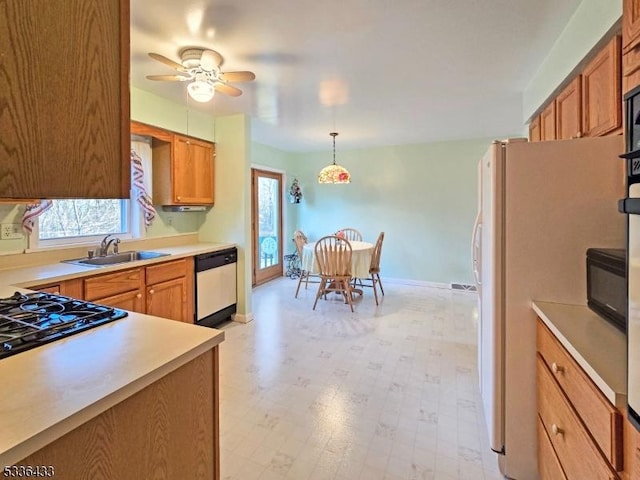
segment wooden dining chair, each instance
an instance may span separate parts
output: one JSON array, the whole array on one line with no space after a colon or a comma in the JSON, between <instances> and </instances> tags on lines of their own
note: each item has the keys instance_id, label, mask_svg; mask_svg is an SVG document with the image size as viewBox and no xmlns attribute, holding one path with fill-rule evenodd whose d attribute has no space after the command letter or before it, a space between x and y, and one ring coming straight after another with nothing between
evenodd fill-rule
<instances>
[{"instance_id":1,"label":"wooden dining chair","mask_svg":"<svg viewBox=\"0 0 640 480\"><path fill-rule=\"evenodd\" d=\"M303 268L302 264L303 252L303 248L308 242L306 235L300 230L295 230L293 239L295 244L298 257L301 265L300 270L300 275L295 294L295 298L297 298L301 284L304 280L305 284L305 289L307 288L310 278L313 278L317 280L310 282L313 283L319 283L319 276L308 271Z\"/></svg>"},{"instance_id":2,"label":"wooden dining chair","mask_svg":"<svg viewBox=\"0 0 640 480\"><path fill-rule=\"evenodd\" d=\"M376 285L379 285L382 295L384 296L383 286L380 277L380 260L384 236L384 232L380 232L373 251L369 270L370 278L366 279L358 279L362 286L371 287L373 288L376 305L379 305ZM371 284L365 283L371 280Z\"/></svg>"},{"instance_id":3,"label":"wooden dining chair","mask_svg":"<svg viewBox=\"0 0 640 480\"><path fill-rule=\"evenodd\" d=\"M362 241L363 238L361 233L356 229L348 227L338 230L343 233L343 238L349 241Z\"/></svg>"},{"instance_id":4,"label":"wooden dining chair","mask_svg":"<svg viewBox=\"0 0 640 480\"><path fill-rule=\"evenodd\" d=\"M353 312L353 305L351 281L351 266L352 248L350 242L333 235L323 237L316 242L315 247L315 255L319 268L320 282L313 307L315 311L318 299L331 291L342 293Z\"/></svg>"}]
</instances>

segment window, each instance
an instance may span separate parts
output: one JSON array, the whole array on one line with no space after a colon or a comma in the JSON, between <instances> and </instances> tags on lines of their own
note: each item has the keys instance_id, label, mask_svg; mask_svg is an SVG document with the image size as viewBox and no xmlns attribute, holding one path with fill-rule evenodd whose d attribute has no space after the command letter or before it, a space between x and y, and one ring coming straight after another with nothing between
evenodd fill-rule
<instances>
[{"instance_id":1,"label":"window","mask_svg":"<svg viewBox=\"0 0 640 480\"><path fill-rule=\"evenodd\" d=\"M76 243L94 243L107 234L113 233L125 237L131 234L129 208L129 201L117 199L71 199L67 200L53 200L53 206L40 215L37 222L37 226L32 235L38 247Z\"/></svg>"}]
</instances>

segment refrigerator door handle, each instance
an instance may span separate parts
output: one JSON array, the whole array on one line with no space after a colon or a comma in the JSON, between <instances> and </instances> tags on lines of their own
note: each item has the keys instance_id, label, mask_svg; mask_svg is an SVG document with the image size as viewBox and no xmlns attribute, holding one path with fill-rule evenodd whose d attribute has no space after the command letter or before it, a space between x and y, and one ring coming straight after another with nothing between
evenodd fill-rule
<instances>
[{"instance_id":1,"label":"refrigerator door handle","mask_svg":"<svg viewBox=\"0 0 640 480\"><path fill-rule=\"evenodd\" d=\"M480 221L480 213L478 213L475 222L474 228L474 232L472 238L472 268L476 284L478 287L481 286L480 265L479 261L480 251L480 244L477 239L481 238L482 224Z\"/></svg>"},{"instance_id":2,"label":"refrigerator door handle","mask_svg":"<svg viewBox=\"0 0 640 480\"><path fill-rule=\"evenodd\" d=\"M619 200L618 205L618 209L620 213L637 215L640 214L640 198L627 198Z\"/></svg>"}]
</instances>

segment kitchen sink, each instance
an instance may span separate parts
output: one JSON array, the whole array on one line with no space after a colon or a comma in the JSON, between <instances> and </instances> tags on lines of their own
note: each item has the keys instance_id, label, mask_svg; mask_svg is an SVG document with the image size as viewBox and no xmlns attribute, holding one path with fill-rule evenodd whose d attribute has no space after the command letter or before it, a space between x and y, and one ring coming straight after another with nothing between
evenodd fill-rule
<instances>
[{"instance_id":1,"label":"kitchen sink","mask_svg":"<svg viewBox=\"0 0 640 480\"><path fill-rule=\"evenodd\" d=\"M124 252L116 253L104 256L88 257L67 260L63 260L64 263L70 263L79 265L100 267L142 260L147 260L165 256L168 256L169 254L150 251L128 251Z\"/></svg>"}]
</instances>

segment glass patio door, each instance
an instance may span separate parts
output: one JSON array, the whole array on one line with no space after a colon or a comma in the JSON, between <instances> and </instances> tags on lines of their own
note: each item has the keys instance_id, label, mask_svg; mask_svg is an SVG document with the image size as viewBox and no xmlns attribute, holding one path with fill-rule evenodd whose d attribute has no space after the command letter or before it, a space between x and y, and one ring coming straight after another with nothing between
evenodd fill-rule
<instances>
[{"instance_id":1,"label":"glass patio door","mask_svg":"<svg viewBox=\"0 0 640 480\"><path fill-rule=\"evenodd\" d=\"M253 285L258 285L274 278L281 276L283 271L282 260L282 174L252 168L252 213L253 251Z\"/></svg>"}]
</instances>

